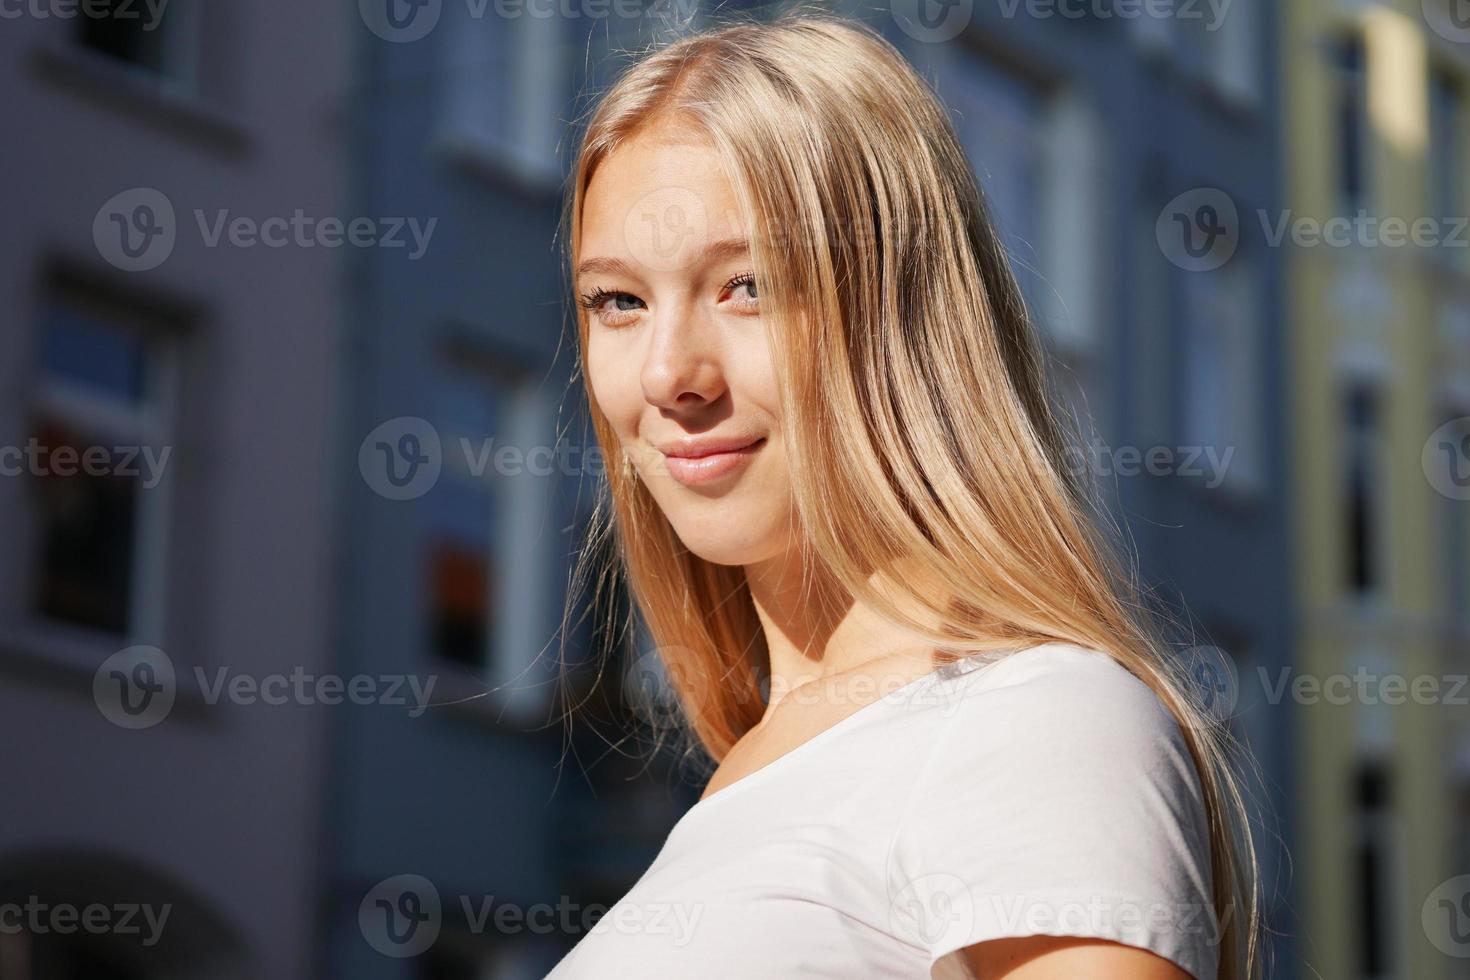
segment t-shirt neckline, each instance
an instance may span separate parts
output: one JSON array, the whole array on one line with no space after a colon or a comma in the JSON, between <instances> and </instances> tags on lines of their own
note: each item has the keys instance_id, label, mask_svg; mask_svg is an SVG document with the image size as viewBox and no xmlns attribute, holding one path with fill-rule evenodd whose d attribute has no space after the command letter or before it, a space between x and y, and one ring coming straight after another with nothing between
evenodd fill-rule
<instances>
[{"instance_id":1,"label":"t-shirt neckline","mask_svg":"<svg viewBox=\"0 0 1470 980\"><path fill-rule=\"evenodd\" d=\"M731 794L742 786L778 767L786 761L847 728L858 719L875 715L869 710L882 703L901 704L925 685L956 676L969 674L998 662L1019 650L1004 649L973 652L914 678L895 689L863 705L793 748L750 773L707 797L697 800L683 815L676 824L680 824L715 801Z\"/></svg>"}]
</instances>

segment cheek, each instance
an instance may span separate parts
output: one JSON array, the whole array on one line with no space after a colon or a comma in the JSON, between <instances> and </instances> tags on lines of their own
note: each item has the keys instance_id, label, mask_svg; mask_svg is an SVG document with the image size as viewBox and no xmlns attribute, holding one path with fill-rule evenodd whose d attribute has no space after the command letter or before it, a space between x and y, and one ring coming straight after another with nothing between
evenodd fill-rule
<instances>
[{"instance_id":1,"label":"cheek","mask_svg":"<svg viewBox=\"0 0 1470 980\"><path fill-rule=\"evenodd\" d=\"M766 344L753 342L728 352L726 363L726 379L734 400L736 414L755 419L767 430L773 452L767 454L762 467L763 480L773 481L773 490L788 481L787 462L784 456L784 441L781 437L782 412L777 375Z\"/></svg>"},{"instance_id":2,"label":"cheek","mask_svg":"<svg viewBox=\"0 0 1470 980\"><path fill-rule=\"evenodd\" d=\"M636 364L616 349L596 339L589 339L586 358L587 382L597 406L625 441L633 437L642 409L642 391Z\"/></svg>"},{"instance_id":3,"label":"cheek","mask_svg":"<svg viewBox=\"0 0 1470 980\"><path fill-rule=\"evenodd\" d=\"M747 411L754 409L774 425L779 425L781 416L778 381L769 345L758 328L746 342L727 352L727 374L730 385L740 399L745 402Z\"/></svg>"}]
</instances>

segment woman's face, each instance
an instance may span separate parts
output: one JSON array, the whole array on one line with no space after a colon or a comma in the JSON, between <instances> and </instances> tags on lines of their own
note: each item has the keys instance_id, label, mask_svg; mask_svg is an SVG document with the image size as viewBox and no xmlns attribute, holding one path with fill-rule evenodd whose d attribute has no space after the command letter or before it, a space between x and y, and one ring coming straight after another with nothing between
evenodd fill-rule
<instances>
[{"instance_id":1,"label":"woman's face","mask_svg":"<svg viewBox=\"0 0 1470 980\"><path fill-rule=\"evenodd\" d=\"M646 130L608 156L597 169L584 197L576 291L588 311L587 374L591 392L637 472L685 545L702 558L719 564L744 565L774 557L790 546L794 514L780 431L777 389L743 222L714 150L668 124Z\"/></svg>"}]
</instances>

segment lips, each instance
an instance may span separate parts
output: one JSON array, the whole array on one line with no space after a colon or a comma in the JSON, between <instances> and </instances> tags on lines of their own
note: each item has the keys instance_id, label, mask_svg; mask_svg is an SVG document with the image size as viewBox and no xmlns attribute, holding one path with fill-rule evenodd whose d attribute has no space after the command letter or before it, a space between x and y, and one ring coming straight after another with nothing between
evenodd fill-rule
<instances>
[{"instance_id":1,"label":"lips","mask_svg":"<svg viewBox=\"0 0 1470 980\"><path fill-rule=\"evenodd\" d=\"M726 477L743 467L766 444L765 436L752 440L739 439L727 440L693 440L668 446L661 450L668 472L673 479L687 487L711 483Z\"/></svg>"}]
</instances>

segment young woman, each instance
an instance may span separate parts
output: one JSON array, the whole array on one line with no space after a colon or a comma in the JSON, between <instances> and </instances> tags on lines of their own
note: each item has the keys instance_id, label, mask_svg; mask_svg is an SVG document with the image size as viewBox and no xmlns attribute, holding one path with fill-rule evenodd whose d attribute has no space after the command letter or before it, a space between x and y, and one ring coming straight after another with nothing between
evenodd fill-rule
<instances>
[{"instance_id":1,"label":"young woman","mask_svg":"<svg viewBox=\"0 0 1470 980\"><path fill-rule=\"evenodd\" d=\"M718 765L701 800L678 821L650 869L550 974L554 978L964 977L1022 980L1211 980L1246 976L1255 959L1257 902L1240 797L1221 733L1197 707L1095 529L1044 388L1039 349L1005 256L943 106L898 53L868 27L807 13L764 24L737 23L681 39L639 60L606 94L590 120L575 168L567 228L581 358L597 440L609 458L610 511L603 526L676 693L687 730Z\"/></svg>"}]
</instances>

